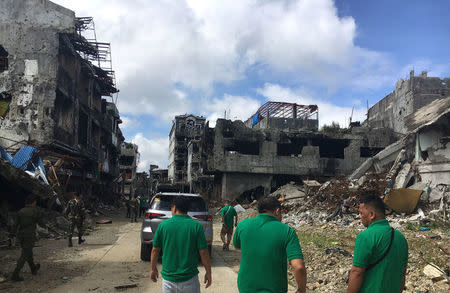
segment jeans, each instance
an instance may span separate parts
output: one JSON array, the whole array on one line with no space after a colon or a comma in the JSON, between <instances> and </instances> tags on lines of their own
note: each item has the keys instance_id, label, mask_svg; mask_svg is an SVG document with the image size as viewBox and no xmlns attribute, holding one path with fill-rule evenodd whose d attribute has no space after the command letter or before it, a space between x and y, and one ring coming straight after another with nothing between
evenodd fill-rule
<instances>
[{"instance_id":1,"label":"jeans","mask_svg":"<svg viewBox=\"0 0 450 293\"><path fill-rule=\"evenodd\" d=\"M200 285L198 277L198 275L197 275L192 278L186 281L182 282L174 282L163 279L162 280L162 293L200 293Z\"/></svg>"}]
</instances>

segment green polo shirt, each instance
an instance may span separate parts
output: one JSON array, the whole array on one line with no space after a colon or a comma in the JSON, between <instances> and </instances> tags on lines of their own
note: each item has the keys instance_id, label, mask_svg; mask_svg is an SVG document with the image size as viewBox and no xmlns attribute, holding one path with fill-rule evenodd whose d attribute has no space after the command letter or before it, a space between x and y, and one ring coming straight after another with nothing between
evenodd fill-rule
<instances>
[{"instance_id":1,"label":"green polo shirt","mask_svg":"<svg viewBox=\"0 0 450 293\"><path fill-rule=\"evenodd\" d=\"M381 293L400 292L401 283L403 272L407 265L408 259L408 245L406 240L402 233L395 229L394 235L394 239L390 250L384 259L364 274L364 279L359 292ZM367 229L359 233L356 239L353 261L353 265L357 267L365 268L374 263L383 256L389 245L391 238L391 228L387 220L384 219L371 223Z\"/></svg>"},{"instance_id":2,"label":"green polo shirt","mask_svg":"<svg viewBox=\"0 0 450 293\"><path fill-rule=\"evenodd\" d=\"M234 219L237 215L236 211L233 206L227 205L221 210L221 216L224 217L224 223L227 227L232 228L234 227L233 223Z\"/></svg>"},{"instance_id":3,"label":"green polo shirt","mask_svg":"<svg viewBox=\"0 0 450 293\"><path fill-rule=\"evenodd\" d=\"M198 251L208 248L202 225L187 215L174 215L170 218L159 224L153 239L153 247L158 248L162 248L163 252L162 261L162 268L161 275L166 280L174 282L183 282L190 279L199 273L197 268L198 262Z\"/></svg>"},{"instance_id":4,"label":"green polo shirt","mask_svg":"<svg viewBox=\"0 0 450 293\"><path fill-rule=\"evenodd\" d=\"M277 220L274 216L266 214L260 214L255 218L245 219L238 224L233 240L234 247L241 249L241 261L238 276L238 288L240 293L267 292L279 293L282 292L287 292L288 287L287 278L287 260L299 259L303 259L302 251L295 230Z\"/></svg>"}]
</instances>

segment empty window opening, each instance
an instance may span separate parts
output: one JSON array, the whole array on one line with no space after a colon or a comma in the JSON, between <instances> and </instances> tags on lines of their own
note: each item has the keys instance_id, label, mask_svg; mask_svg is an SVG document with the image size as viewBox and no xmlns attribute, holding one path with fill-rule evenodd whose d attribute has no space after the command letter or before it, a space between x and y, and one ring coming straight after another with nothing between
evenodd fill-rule
<instances>
[{"instance_id":1,"label":"empty window opening","mask_svg":"<svg viewBox=\"0 0 450 293\"><path fill-rule=\"evenodd\" d=\"M234 134L229 127L227 127L222 130L222 134L224 138L230 138L234 136Z\"/></svg>"},{"instance_id":2,"label":"empty window opening","mask_svg":"<svg viewBox=\"0 0 450 293\"><path fill-rule=\"evenodd\" d=\"M83 146L86 146L87 144L88 130L88 117L85 113L81 112L79 113L78 132L78 143Z\"/></svg>"},{"instance_id":3,"label":"empty window opening","mask_svg":"<svg viewBox=\"0 0 450 293\"><path fill-rule=\"evenodd\" d=\"M100 140L101 132L99 127L93 121L92 123L92 145L96 148L100 148Z\"/></svg>"},{"instance_id":4,"label":"empty window opening","mask_svg":"<svg viewBox=\"0 0 450 293\"><path fill-rule=\"evenodd\" d=\"M320 157L327 158L337 158L344 159L344 150L349 144L349 140L347 139L313 139L312 141L312 145L314 146L318 146L319 148Z\"/></svg>"},{"instance_id":5,"label":"empty window opening","mask_svg":"<svg viewBox=\"0 0 450 293\"><path fill-rule=\"evenodd\" d=\"M307 139L301 138L294 138L293 140L292 138L290 143L278 143L277 146L277 155L279 156L283 156L300 155L302 151L302 148L307 145Z\"/></svg>"},{"instance_id":6,"label":"empty window opening","mask_svg":"<svg viewBox=\"0 0 450 293\"><path fill-rule=\"evenodd\" d=\"M120 165L127 166L131 166L133 164L134 158L133 156L121 156L120 159Z\"/></svg>"},{"instance_id":7,"label":"empty window opening","mask_svg":"<svg viewBox=\"0 0 450 293\"><path fill-rule=\"evenodd\" d=\"M373 147L360 147L360 157L372 157L385 148Z\"/></svg>"},{"instance_id":8,"label":"empty window opening","mask_svg":"<svg viewBox=\"0 0 450 293\"><path fill-rule=\"evenodd\" d=\"M230 152L236 152L241 154L252 155L259 155L260 152L259 147L259 142L236 141L235 141L233 144L225 148L225 151Z\"/></svg>"},{"instance_id":9,"label":"empty window opening","mask_svg":"<svg viewBox=\"0 0 450 293\"><path fill-rule=\"evenodd\" d=\"M8 53L1 44L0 46L0 72L8 70Z\"/></svg>"},{"instance_id":10,"label":"empty window opening","mask_svg":"<svg viewBox=\"0 0 450 293\"><path fill-rule=\"evenodd\" d=\"M57 121L57 125L65 130L65 131L70 132L73 130L74 110L74 106L72 100L65 98L65 96L59 91L57 91L57 95L55 101L55 120Z\"/></svg>"},{"instance_id":11,"label":"empty window opening","mask_svg":"<svg viewBox=\"0 0 450 293\"><path fill-rule=\"evenodd\" d=\"M192 147L193 153L198 153L199 152L199 148L198 144L194 143L196 144L193 144L193 149Z\"/></svg>"}]
</instances>

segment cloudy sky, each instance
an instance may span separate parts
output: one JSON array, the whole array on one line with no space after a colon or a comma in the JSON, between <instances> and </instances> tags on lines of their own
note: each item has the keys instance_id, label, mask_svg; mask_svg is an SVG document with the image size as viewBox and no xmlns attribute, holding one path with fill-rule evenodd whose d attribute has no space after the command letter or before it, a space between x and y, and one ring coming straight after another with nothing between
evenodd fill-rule
<instances>
[{"instance_id":1,"label":"cloudy sky","mask_svg":"<svg viewBox=\"0 0 450 293\"><path fill-rule=\"evenodd\" d=\"M237 1L189 0L52 0L56 3L75 11L76 16L94 16L97 40L111 43L113 62L119 93L118 107L123 121L121 128L127 140L138 144L141 155L139 170L148 170L150 162L166 169L168 158L168 136L174 115L189 113L205 116L212 124L226 112L229 119L247 119L266 101L282 101L303 104L317 104L319 108L320 126L335 121L346 127L353 107L355 107L353 119L364 120L367 104L371 106L393 90L398 79L408 79L410 69L414 69L417 75L427 69L429 76L450 77L450 1L394 0L241 0Z\"/></svg>"}]
</instances>

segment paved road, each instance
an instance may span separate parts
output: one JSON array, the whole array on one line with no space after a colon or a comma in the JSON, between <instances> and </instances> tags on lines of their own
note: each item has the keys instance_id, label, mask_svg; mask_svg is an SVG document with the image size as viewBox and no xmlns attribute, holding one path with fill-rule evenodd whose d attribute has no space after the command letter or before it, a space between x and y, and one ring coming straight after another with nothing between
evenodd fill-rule
<instances>
[{"instance_id":1,"label":"paved road","mask_svg":"<svg viewBox=\"0 0 450 293\"><path fill-rule=\"evenodd\" d=\"M92 241L90 242L93 248L84 251L82 255L78 258L73 260L73 262L85 262L92 263L91 267L83 274L70 280L58 286L49 292L59 293L82 292L112 292L116 291L113 287L124 285L137 285L137 287L128 289L124 292L130 293L137 292L161 292L161 276L157 283L152 282L149 277L150 262L141 262L140 257L140 223L129 223L120 227L118 234L118 239L111 245L99 245L97 249ZM229 293L238 292L236 282L237 278L236 269L239 255L239 251L231 251L224 258L224 252L222 252L219 238L215 237L216 241L213 244L212 272L213 284L207 289L202 286L202 292L216 293L231 292ZM202 283L204 273L204 268L200 265L199 270L200 272L199 277ZM219 227L215 227L215 235ZM159 270L161 270L161 265L159 264Z\"/></svg>"}]
</instances>

